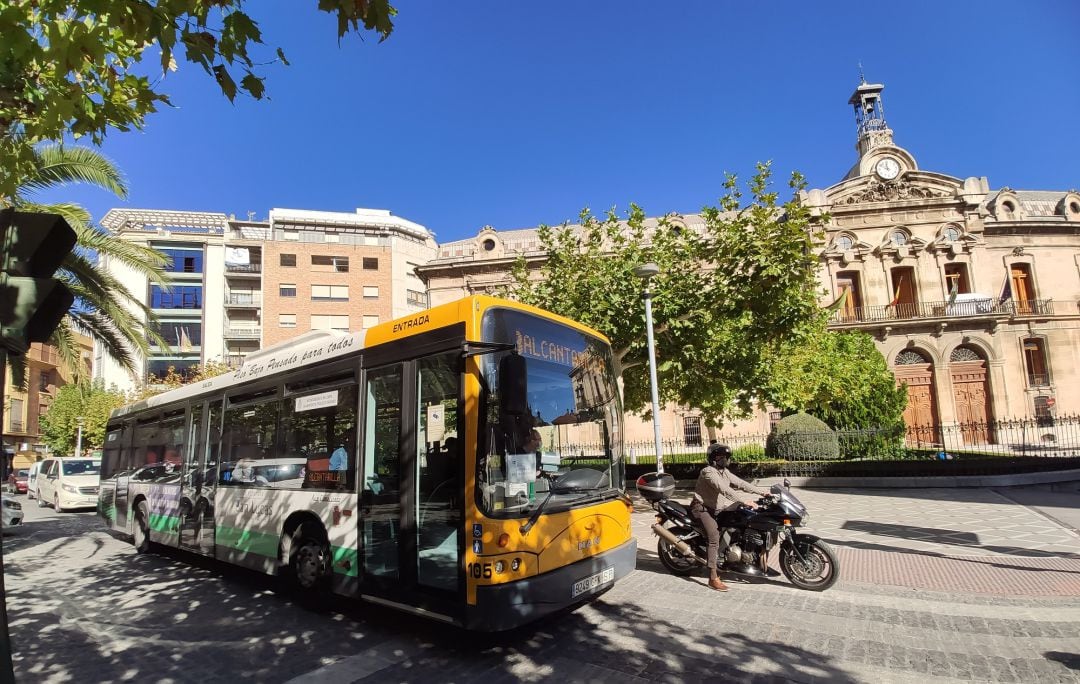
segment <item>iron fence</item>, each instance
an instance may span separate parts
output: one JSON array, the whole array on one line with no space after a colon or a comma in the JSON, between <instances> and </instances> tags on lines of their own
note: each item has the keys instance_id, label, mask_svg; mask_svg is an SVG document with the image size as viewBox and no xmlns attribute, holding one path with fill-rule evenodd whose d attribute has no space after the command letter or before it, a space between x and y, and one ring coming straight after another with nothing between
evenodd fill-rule
<instances>
[{"instance_id":1,"label":"iron fence","mask_svg":"<svg viewBox=\"0 0 1080 684\"><path fill-rule=\"evenodd\" d=\"M904 430L873 428L834 431L836 450L808 446L821 444L821 433L787 433L799 458L780 459L765 433L719 434L716 439L732 448L735 462L748 462L785 460L793 462L953 460L1017 457L1080 457L1080 415L1050 415L994 421L911 426ZM691 441L675 439L661 441L661 453L665 464L687 464L704 463L706 446ZM656 462L656 450L653 441L632 441L624 443L624 456L628 464L648 464ZM603 458L605 445L599 443L562 444L558 450L564 458ZM800 453L799 444L809 445Z\"/></svg>"}]
</instances>

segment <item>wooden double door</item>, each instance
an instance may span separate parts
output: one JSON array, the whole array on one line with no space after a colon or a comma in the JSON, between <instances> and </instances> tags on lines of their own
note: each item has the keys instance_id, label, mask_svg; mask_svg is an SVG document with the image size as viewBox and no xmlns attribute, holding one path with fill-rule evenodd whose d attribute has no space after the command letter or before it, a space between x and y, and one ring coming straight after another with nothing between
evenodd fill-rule
<instances>
[{"instance_id":1,"label":"wooden double door","mask_svg":"<svg viewBox=\"0 0 1080 684\"><path fill-rule=\"evenodd\" d=\"M965 445L988 444L992 443L992 434L989 427L990 415L989 383L987 377L987 365L985 360L953 362L950 367L957 423L959 423Z\"/></svg>"}]
</instances>

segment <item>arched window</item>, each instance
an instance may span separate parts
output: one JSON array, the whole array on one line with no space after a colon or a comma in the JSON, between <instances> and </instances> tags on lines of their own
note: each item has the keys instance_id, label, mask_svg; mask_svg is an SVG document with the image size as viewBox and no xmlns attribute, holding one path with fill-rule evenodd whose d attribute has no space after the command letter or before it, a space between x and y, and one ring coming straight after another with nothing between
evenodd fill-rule
<instances>
[{"instance_id":1,"label":"arched window","mask_svg":"<svg viewBox=\"0 0 1080 684\"><path fill-rule=\"evenodd\" d=\"M836 240L836 245L839 250L843 251L847 251L851 250L854 244L854 240L850 235L842 234Z\"/></svg>"},{"instance_id":2,"label":"arched window","mask_svg":"<svg viewBox=\"0 0 1080 684\"><path fill-rule=\"evenodd\" d=\"M945 228L942 234L945 241L948 242L955 242L960 238L961 232L955 225L950 225Z\"/></svg>"},{"instance_id":3,"label":"arched window","mask_svg":"<svg viewBox=\"0 0 1080 684\"><path fill-rule=\"evenodd\" d=\"M905 349L898 353L895 359L895 365L899 366L903 365L926 364L930 363L930 360L920 352L912 349Z\"/></svg>"},{"instance_id":4,"label":"arched window","mask_svg":"<svg viewBox=\"0 0 1080 684\"><path fill-rule=\"evenodd\" d=\"M906 232L902 230L894 230L891 235L891 241L894 246L899 247L904 246L908 244L908 236Z\"/></svg>"},{"instance_id":5,"label":"arched window","mask_svg":"<svg viewBox=\"0 0 1080 684\"><path fill-rule=\"evenodd\" d=\"M973 348L965 346L959 346L952 351L950 355L950 362L956 362L979 361L983 360L982 356Z\"/></svg>"}]
</instances>

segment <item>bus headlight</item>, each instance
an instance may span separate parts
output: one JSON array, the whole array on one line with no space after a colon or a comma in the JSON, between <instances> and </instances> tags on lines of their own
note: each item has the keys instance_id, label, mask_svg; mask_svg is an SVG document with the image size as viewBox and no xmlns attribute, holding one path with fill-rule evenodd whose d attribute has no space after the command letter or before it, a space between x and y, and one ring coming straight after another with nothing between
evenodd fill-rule
<instances>
[{"instance_id":1,"label":"bus headlight","mask_svg":"<svg viewBox=\"0 0 1080 684\"><path fill-rule=\"evenodd\" d=\"M505 570L505 562L501 560L495 562L494 568L496 573L499 574L503 573Z\"/></svg>"},{"instance_id":2,"label":"bus headlight","mask_svg":"<svg viewBox=\"0 0 1080 684\"><path fill-rule=\"evenodd\" d=\"M520 559L516 558L512 560L511 565L511 570L516 572L520 567L521 563Z\"/></svg>"}]
</instances>

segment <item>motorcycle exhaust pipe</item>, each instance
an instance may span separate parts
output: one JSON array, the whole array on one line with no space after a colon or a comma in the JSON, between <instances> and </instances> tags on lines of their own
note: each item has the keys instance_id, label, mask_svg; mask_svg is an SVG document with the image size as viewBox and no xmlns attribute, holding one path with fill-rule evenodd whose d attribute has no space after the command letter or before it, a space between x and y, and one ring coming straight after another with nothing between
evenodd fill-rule
<instances>
[{"instance_id":1,"label":"motorcycle exhaust pipe","mask_svg":"<svg viewBox=\"0 0 1080 684\"><path fill-rule=\"evenodd\" d=\"M706 565L706 561L695 554L689 545L679 539L660 523L657 523L652 526L654 533L668 541L675 549L683 555L691 558L696 562L702 565Z\"/></svg>"}]
</instances>

